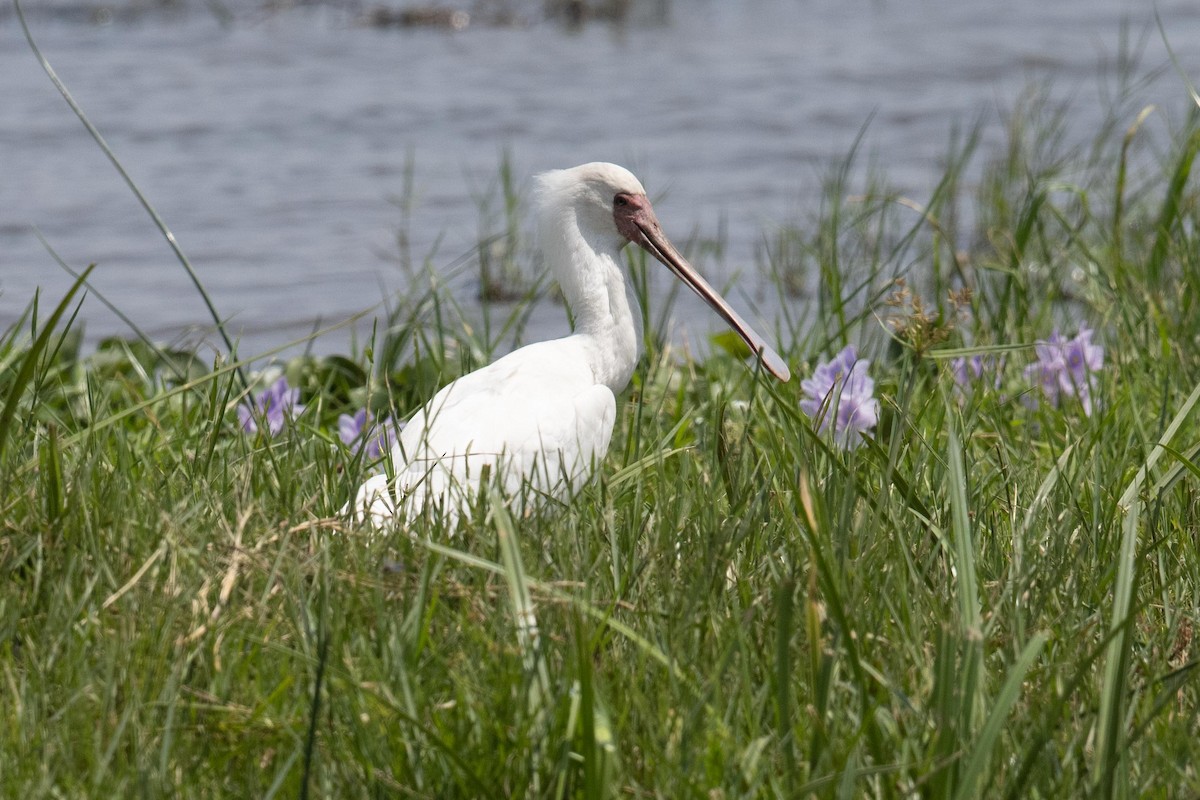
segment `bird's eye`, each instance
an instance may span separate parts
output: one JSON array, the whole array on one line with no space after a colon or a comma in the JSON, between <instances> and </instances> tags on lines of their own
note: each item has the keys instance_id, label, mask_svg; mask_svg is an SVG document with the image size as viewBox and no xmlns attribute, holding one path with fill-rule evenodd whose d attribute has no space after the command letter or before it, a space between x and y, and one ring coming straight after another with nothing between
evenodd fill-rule
<instances>
[{"instance_id":1,"label":"bird's eye","mask_svg":"<svg viewBox=\"0 0 1200 800\"><path fill-rule=\"evenodd\" d=\"M629 201L626 195L620 194L615 196L614 201L615 206L621 207L629 205Z\"/></svg>"}]
</instances>

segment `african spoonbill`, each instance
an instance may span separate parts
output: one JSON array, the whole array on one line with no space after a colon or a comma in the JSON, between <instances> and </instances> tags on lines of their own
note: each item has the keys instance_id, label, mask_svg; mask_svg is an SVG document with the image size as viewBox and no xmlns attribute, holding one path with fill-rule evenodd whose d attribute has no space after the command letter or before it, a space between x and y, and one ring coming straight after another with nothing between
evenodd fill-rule
<instances>
[{"instance_id":1,"label":"african spoonbill","mask_svg":"<svg viewBox=\"0 0 1200 800\"><path fill-rule=\"evenodd\" d=\"M525 486L532 492L565 500L590 478L608 449L616 418L616 396L627 386L641 352L641 311L624 274L620 252L629 241L645 249L708 303L759 356L766 370L783 382L791 377L786 363L687 262L664 235L641 183L626 169L610 163L589 163L570 169L547 172L536 178L536 206L541 248L575 316L575 332L563 338L527 345L445 386L408 422L391 451L396 476L376 475L360 486L352 508L354 515L382 526L392 520L411 521L427 503L440 508L452 529L478 493L484 475L493 476L506 497L516 497Z\"/></svg>"}]
</instances>

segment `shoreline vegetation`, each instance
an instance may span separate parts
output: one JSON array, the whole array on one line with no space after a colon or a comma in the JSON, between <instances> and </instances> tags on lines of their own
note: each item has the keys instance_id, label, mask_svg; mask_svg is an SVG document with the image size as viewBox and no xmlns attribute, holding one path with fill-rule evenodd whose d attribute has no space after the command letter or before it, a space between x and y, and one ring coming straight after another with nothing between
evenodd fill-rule
<instances>
[{"instance_id":1,"label":"shoreline vegetation","mask_svg":"<svg viewBox=\"0 0 1200 800\"><path fill-rule=\"evenodd\" d=\"M26 11L63 20L97 25L132 24L155 18L170 18L193 14L206 14L225 27L246 19L259 20L264 16L302 9L323 9L342 16L352 24L382 29L436 30L457 32L472 28L524 28L544 22L559 24L570 30L578 30L589 24L606 24L620 27L635 23L665 24L672 14L674 4L669 0L495 0L407 2L400 0L388 2L361 2L357 0L265 0L251 5L217 0L53 0ZM0 9L0 20L9 15L13 10L5 3Z\"/></svg>"},{"instance_id":2,"label":"shoreline vegetation","mask_svg":"<svg viewBox=\"0 0 1200 800\"><path fill-rule=\"evenodd\" d=\"M508 320L482 331L439 286L397 302L351 353L271 363L164 348L146 338L109 339L85 355L74 320L88 271L65 298L38 298L0 338L0 782L4 796L339 797L1185 797L1198 795L1200 567L1200 199L1192 167L1200 147L1198 115L1167 131L1128 96L1087 148L1067 147L1056 111L1035 104L1012 117L1009 148L992 156L977 187L961 180L976 147L971 135L955 141L942 183L923 201L849 188L853 154L829 177L819 218L782 233L766 265L781 294L813 286L807 319L780 319L777 338L798 379L784 386L765 381L725 336L702 361L681 355L665 333L670 304L649 295L645 259L631 251L628 262L646 314L646 354L620 405L612 447L595 481L563 508L524 517L493 495L455 538L428 521L374 536L336 516L358 485L387 460L378 440L448 381L488 361L504 335L519 336L525 300L507 306Z\"/></svg>"}]
</instances>

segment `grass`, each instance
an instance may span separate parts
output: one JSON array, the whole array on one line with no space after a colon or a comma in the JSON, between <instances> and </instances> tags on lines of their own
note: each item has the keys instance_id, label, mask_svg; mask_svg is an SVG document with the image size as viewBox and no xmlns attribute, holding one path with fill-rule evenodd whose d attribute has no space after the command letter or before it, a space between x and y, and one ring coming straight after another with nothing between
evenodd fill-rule
<instances>
[{"instance_id":1,"label":"grass","mask_svg":"<svg viewBox=\"0 0 1200 800\"><path fill-rule=\"evenodd\" d=\"M277 437L243 435L232 409L247 397L240 361L210 363L139 340L112 340L84 355L70 320L84 279L46 315L40 299L0 340L0 792L6 796L341 797L1184 797L1199 794L1196 625L1200 620L1200 314L1200 207L1191 168L1200 142L1194 120L1155 141L1135 108L1084 152L1066 149L1052 115L1033 106L1014 116L1010 147L987 166L977 194L967 194L962 176L978 156L971 134L956 140L943 182L924 203L898 197L873 180L865 197L849 191L851 163L835 170L820 218L789 231L788 258L769 263L782 289L816 281L817 310L781 331L798 378L847 340L871 355L883 411L873 439L848 452L831 448L799 410L800 381L774 385L719 348L703 361L679 361L660 322L621 408L610 453L597 479L568 507L516 518L497 497L454 539L428 521L408 533L370 537L335 516L372 466L337 440L335 416L364 406L408 414L444 382L490 358L499 331L519 332L525 303L482 335L448 296L435 290L395 306L359 354L283 363L307 410ZM1026 403L1032 343L1076 319L1093 325L1107 350L1095 410ZM957 391L947 359L985 351L1005 356L999 381ZM514 227L515 191L504 181L505 227ZM644 288L646 264L634 256L630 266ZM643 296L651 321L667 318Z\"/></svg>"}]
</instances>

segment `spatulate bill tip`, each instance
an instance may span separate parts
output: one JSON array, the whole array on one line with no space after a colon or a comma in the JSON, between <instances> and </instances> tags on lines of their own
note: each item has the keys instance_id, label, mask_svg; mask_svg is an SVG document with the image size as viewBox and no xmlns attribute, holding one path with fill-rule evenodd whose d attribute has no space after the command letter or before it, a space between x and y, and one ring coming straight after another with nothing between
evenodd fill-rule
<instances>
[{"instance_id":1,"label":"spatulate bill tip","mask_svg":"<svg viewBox=\"0 0 1200 800\"><path fill-rule=\"evenodd\" d=\"M759 352L759 356L766 370L777 379L781 382L786 383L790 380L791 375L789 367L785 361L781 356L768 346L764 345Z\"/></svg>"}]
</instances>

